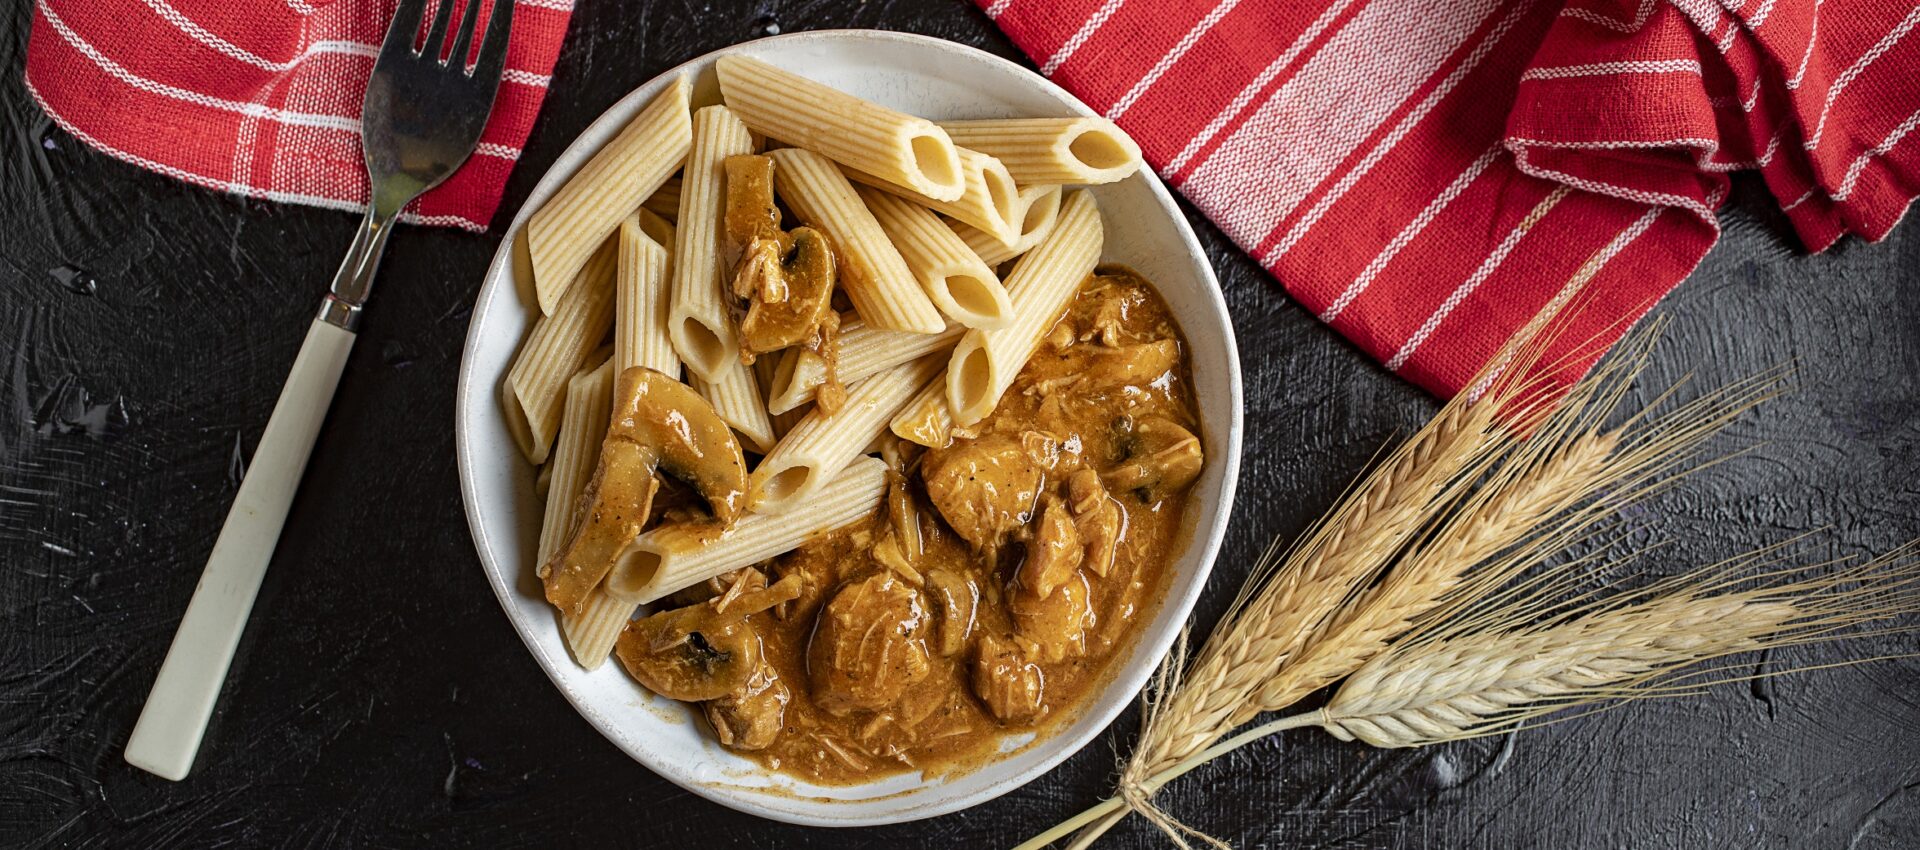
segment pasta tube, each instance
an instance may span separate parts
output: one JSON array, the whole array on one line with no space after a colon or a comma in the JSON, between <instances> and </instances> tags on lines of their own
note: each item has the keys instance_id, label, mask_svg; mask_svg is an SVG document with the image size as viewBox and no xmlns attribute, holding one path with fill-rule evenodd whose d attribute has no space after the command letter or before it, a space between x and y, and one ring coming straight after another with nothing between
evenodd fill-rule
<instances>
[{"instance_id":1,"label":"pasta tube","mask_svg":"<svg viewBox=\"0 0 1920 850\"><path fill-rule=\"evenodd\" d=\"M560 424L567 381L584 366L612 325L617 240L608 240L581 269L552 314L539 318L520 350L506 380L508 422L524 454L535 464L545 462Z\"/></svg>"},{"instance_id":2,"label":"pasta tube","mask_svg":"<svg viewBox=\"0 0 1920 850\"><path fill-rule=\"evenodd\" d=\"M924 388L902 407L889 424L889 429L899 438L930 448L943 448L952 441L954 423L946 399L946 376L944 372Z\"/></svg>"},{"instance_id":3,"label":"pasta tube","mask_svg":"<svg viewBox=\"0 0 1920 850\"><path fill-rule=\"evenodd\" d=\"M884 433L896 411L934 378L944 364L938 355L931 355L871 376L850 389L846 403L831 416L816 409L806 417L764 457L749 478L748 508L755 512L782 515L808 503L880 434Z\"/></svg>"},{"instance_id":4,"label":"pasta tube","mask_svg":"<svg viewBox=\"0 0 1920 850\"><path fill-rule=\"evenodd\" d=\"M582 371L568 380L563 420L549 467L552 471L537 549L537 563L544 565L565 541L573 523L575 503L593 472L601 445L609 426L615 375L619 369L614 360L610 358L590 371Z\"/></svg>"},{"instance_id":5,"label":"pasta tube","mask_svg":"<svg viewBox=\"0 0 1920 850\"><path fill-rule=\"evenodd\" d=\"M954 201L941 201L908 191L863 172L847 168L848 176L858 182L893 193L990 234L1005 246L1011 247L1019 237L1021 207L1019 190L1004 165L991 156L961 148L959 152L965 184L964 194Z\"/></svg>"},{"instance_id":6,"label":"pasta tube","mask_svg":"<svg viewBox=\"0 0 1920 850\"><path fill-rule=\"evenodd\" d=\"M709 382L689 370L689 384L712 405L722 420L739 433L754 450L764 453L772 448L775 442L773 429L752 369L734 356L719 381Z\"/></svg>"},{"instance_id":7,"label":"pasta tube","mask_svg":"<svg viewBox=\"0 0 1920 850\"><path fill-rule=\"evenodd\" d=\"M634 366L644 366L670 376L678 375L680 365L668 334L668 280L670 255L667 249L647 234L641 220L647 213L643 210L623 221L618 232L619 250L617 266L614 347L614 362L618 371Z\"/></svg>"},{"instance_id":8,"label":"pasta tube","mask_svg":"<svg viewBox=\"0 0 1920 850\"><path fill-rule=\"evenodd\" d=\"M724 105L701 108L693 118L693 142L684 171L676 236L669 330L675 350L692 373L711 383L720 383L739 359L738 336L729 307L720 254L721 215L726 192L724 164L727 157L753 152L753 143L747 129Z\"/></svg>"},{"instance_id":9,"label":"pasta tube","mask_svg":"<svg viewBox=\"0 0 1920 850\"><path fill-rule=\"evenodd\" d=\"M689 86L684 76L676 79L577 172L528 220L527 233L537 301L543 314L553 315L567 286L605 238L680 167L691 145L692 135L688 106Z\"/></svg>"},{"instance_id":10,"label":"pasta tube","mask_svg":"<svg viewBox=\"0 0 1920 850\"><path fill-rule=\"evenodd\" d=\"M767 153L775 162L775 183L778 194L801 220L827 234L842 262L838 270L839 282L860 314L871 327L933 334L943 329L945 322L877 221L853 189L843 173L824 157L808 150L786 148Z\"/></svg>"},{"instance_id":11,"label":"pasta tube","mask_svg":"<svg viewBox=\"0 0 1920 850\"><path fill-rule=\"evenodd\" d=\"M752 367L756 383L764 395L776 384L780 366L785 360L784 356L765 356L757 358ZM806 411L799 406L777 413L769 412L772 433L776 442L783 439L806 415ZM800 347L794 347L793 351L804 350Z\"/></svg>"},{"instance_id":12,"label":"pasta tube","mask_svg":"<svg viewBox=\"0 0 1920 850\"><path fill-rule=\"evenodd\" d=\"M1134 173L1141 165L1140 147L1110 119L1078 116L1074 118L1027 118L940 122L955 144L999 158L1015 181L1022 185L1047 184L1101 184L1117 181Z\"/></svg>"},{"instance_id":13,"label":"pasta tube","mask_svg":"<svg viewBox=\"0 0 1920 850\"><path fill-rule=\"evenodd\" d=\"M682 188L682 177L676 176L669 179L642 203L642 208L670 221L678 219L679 200Z\"/></svg>"},{"instance_id":14,"label":"pasta tube","mask_svg":"<svg viewBox=\"0 0 1920 850\"><path fill-rule=\"evenodd\" d=\"M886 108L749 57L732 55L721 57L716 64L723 99L755 132L819 153L832 160L936 200L951 201L960 198L965 189L960 158L947 134L930 121Z\"/></svg>"},{"instance_id":15,"label":"pasta tube","mask_svg":"<svg viewBox=\"0 0 1920 850\"><path fill-rule=\"evenodd\" d=\"M708 523L689 523L659 527L640 536L624 553L603 585L609 596L640 604L660 599L680 589L797 548L814 535L839 528L875 514L886 489L886 463L878 458L858 458L803 506L782 515L748 514L723 531Z\"/></svg>"},{"instance_id":16,"label":"pasta tube","mask_svg":"<svg viewBox=\"0 0 1920 850\"><path fill-rule=\"evenodd\" d=\"M638 606L633 603L614 598L602 589L596 588L587 594L578 613L561 615L562 634L578 662L587 670L597 669L608 657L619 635L626 627Z\"/></svg>"},{"instance_id":17,"label":"pasta tube","mask_svg":"<svg viewBox=\"0 0 1920 850\"><path fill-rule=\"evenodd\" d=\"M930 210L877 189L862 187L858 193L934 304L954 322L966 327L990 329L1004 326L1012 320L1010 300L997 275L965 243Z\"/></svg>"},{"instance_id":18,"label":"pasta tube","mask_svg":"<svg viewBox=\"0 0 1920 850\"><path fill-rule=\"evenodd\" d=\"M1065 198L1057 226L1043 241L1017 262L1006 284L1014 309L1014 321L999 330L970 330L956 345L950 357L946 380L948 405L955 423L965 427L988 416L1041 342L1041 338L1056 321L1098 262L1103 246L1103 232L1097 205L1087 191L1075 191Z\"/></svg>"},{"instance_id":19,"label":"pasta tube","mask_svg":"<svg viewBox=\"0 0 1920 850\"><path fill-rule=\"evenodd\" d=\"M837 377L844 383L856 382L878 372L951 347L966 329L955 323L935 335L868 328L862 320L843 316L837 355ZM782 359L769 392L769 412L776 414L786 413L813 399L816 389L826 381L826 364L813 352L797 347L789 350Z\"/></svg>"},{"instance_id":20,"label":"pasta tube","mask_svg":"<svg viewBox=\"0 0 1920 850\"><path fill-rule=\"evenodd\" d=\"M951 229L990 267L996 267L1027 252L1051 231L1057 221L1062 190L1059 185L1028 186L1021 190L1019 197L1020 217L1020 234L1011 246L1002 243L996 236L959 221L948 222Z\"/></svg>"}]
</instances>

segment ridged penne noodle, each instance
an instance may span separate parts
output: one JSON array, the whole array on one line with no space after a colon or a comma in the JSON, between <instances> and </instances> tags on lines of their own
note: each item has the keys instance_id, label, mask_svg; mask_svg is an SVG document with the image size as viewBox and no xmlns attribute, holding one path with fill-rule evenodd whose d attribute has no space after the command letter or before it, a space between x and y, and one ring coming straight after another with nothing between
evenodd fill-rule
<instances>
[{"instance_id":1,"label":"ridged penne noodle","mask_svg":"<svg viewBox=\"0 0 1920 850\"><path fill-rule=\"evenodd\" d=\"M1003 244L997 237L959 221L948 221L949 226L989 267L996 267L1027 252L1051 231L1057 221L1063 187L1057 185L1027 186L1020 193L1020 235L1011 246Z\"/></svg>"},{"instance_id":2,"label":"ridged penne noodle","mask_svg":"<svg viewBox=\"0 0 1920 850\"><path fill-rule=\"evenodd\" d=\"M609 655L619 635L625 628L637 609L636 604L614 598L601 589L596 588L587 595L578 614L563 614L561 618L562 633L571 650L582 667L589 670L597 669Z\"/></svg>"},{"instance_id":3,"label":"ridged penne noodle","mask_svg":"<svg viewBox=\"0 0 1920 850\"><path fill-rule=\"evenodd\" d=\"M689 369L688 383L715 408L721 419L741 435L752 450L764 453L772 448L775 442L773 428L752 369L734 356L718 381L707 381Z\"/></svg>"},{"instance_id":4,"label":"ridged penne noodle","mask_svg":"<svg viewBox=\"0 0 1920 850\"><path fill-rule=\"evenodd\" d=\"M787 143L818 152L835 161L937 200L957 200L965 190L959 157L948 135L931 121L886 108L749 57L735 55L719 58L716 66L724 101L755 131Z\"/></svg>"},{"instance_id":5,"label":"ridged penne noodle","mask_svg":"<svg viewBox=\"0 0 1920 850\"><path fill-rule=\"evenodd\" d=\"M726 157L751 153L754 145L746 127L724 106L711 106L700 109L693 117L693 143L685 165L677 224L669 329L674 348L690 372L710 382L720 383L739 359L738 336L730 310L720 254L721 216L726 192L724 166Z\"/></svg>"},{"instance_id":6,"label":"ridged penne noodle","mask_svg":"<svg viewBox=\"0 0 1920 850\"><path fill-rule=\"evenodd\" d=\"M860 171L847 169L848 176L858 182L888 191L974 227L994 237L1010 248L1019 237L1020 200L1019 189L1003 164L991 156L961 148L959 154L965 179L965 190L961 197L952 201L942 201L909 191Z\"/></svg>"},{"instance_id":7,"label":"ridged penne noodle","mask_svg":"<svg viewBox=\"0 0 1920 850\"><path fill-rule=\"evenodd\" d=\"M544 565L572 531L576 502L594 470L609 423L617 363L611 358L594 370L578 374L569 381L565 413L552 460L547 466L552 473L537 551L537 563ZM591 593L580 614L562 614L562 631L580 664L591 670L603 660L634 607L628 604L617 628L603 636L589 626L595 622L596 603L606 601L605 595L597 590ZM593 647L602 644L596 657Z\"/></svg>"},{"instance_id":8,"label":"ridged penne noodle","mask_svg":"<svg viewBox=\"0 0 1920 850\"><path fill-rule=\"evenodd\" d=\"M642 209L622 223L618 232L619 252L617 265L614 334L614 362L619 370L634 366L644 366L671 376L678 376L680 364L668 335L668 286L670 267L670 251L646 233L641 218L650 214Z\"/></svg>"},{"instance_id":9,"label":"ridged penne noodle","mask_svg":"<svg viewBox=\"0 0 1920 850\"><path fill-rule=\"evenodd\" d=\"M956 145L988 154L1000 160L1016 182L1022 185L1055 184L1099 184L1117 181L1134 173L1141 165L1140 147L1113 122L1105 118L1081 117L1073 118L1026 118L939 122Z\"/></svg>"},{"instance_id":10,"label":"ridged penne noodle","mask_svg":"<svg viewBox=\"0 0 1920 850\"><path fill-rule=\"evenodd\" d=\"M765 356L757 358L752 367L757 385L764 396L776 385L780 366L785 360L785 356ZM802 405L775 414L769 409L769 418L776 443L787 435L807 414L807 409ZM794 347L791 351L805 350L800 347Z\"/></svg>"},{"instance_id":11,"label":"ridged penne noodle","mask_svg":"<svg viewBox=\"0 0 1920 850\"><path fill-rule=\"evenodd\" d=\"M684 75L668 85L619 134L596 153L527 223L528 243L538 304L544 314L553 315L566 286L610 233L681 166L691 144L692 134L688 107L689 87Z\"/></svg>"},{"instance_id":12,"label":"ridged penne noodle","mask_svg":"<svg viewBox=\"0 0 1920 850\"><path fill-rule=\"evenodd\" d=\"M947 324L894 246L840 169L820 154L797 148L772 150L768 155L775 160L775 183L778 194L800 220L824 232L833 243L840 261L838 282L870 327L935 334Z\"/></svg>"},{"instance_id":13,"label":"ridged penne noodle","mask_svg":"<svg viewBox=\"0 0 1920 850\"><path fill-rule=\"evenodd\" d=\"M559 427L567 381L585 365L612 325L615 295L614 279L617 262L617 240L608 239L580 270L551 315L539 318L518 354L505 382L508 422L524 454L535 464L545 462Z\"/></svg>"},{"instance_id":14,"label":"ridged penne noodle","mask_svg":"<svg viewBox=\"0 0 1920 850\"><path fill-rule=\"evenodd\" d=\"M951 347L967 329L955 323L935 335L868 328L862 320L843 314L837 357L837 377L844 383L856 382L881 371ZM789 350L782 359L769 392L769 412L779 414L793 410L813 399L816 390L826 379L826 367L817 355L803 348L797 347Z\"/></svg>"},{"instance_id":15,"label":"ridged penne noodle","mask_svg":"<svg viewBox=\"0 0 1920 850\"><path fill-rule=\"evenodd\" d=\"M1012 320L1010 300L996 273L930 210L875 188L861 187L858 193L934 304L954 322L968 328L1000 328Z\"/></svg>"},{"instance_id":16,"label":"ridged penne noodle","mask_svg":"<svg viewBox=\"0 0 1920 850\"><path fill-rule=\"evenodd\" d=\"M848 525L875 513L886 490L886 463L877 458L858 458L805 505L782 515L748 514L723 532L704 522L663 526L641 535L624 553L603 585L609 596L635 603L650 602L707 579L793 550L815 535Z\"/></svg>"},{"instance_id":17,"label":"ridged penne noodle","mask_svg":"<svg viewBox=\"0 0 1920 850\"><path fill-rule=\"evenodd\" d=\"M889 429L899 438L930 448L943 448L952 441L954 423L946 399L946 374L944 371L905 404L889 423Z\"/></svg>"},{"instance_id":18,"label":"ridged penne noodle","mask_svg":"<svg viewBox=\"0 0 1920 850\"><path fill-rule=\"evenodd\" d=\"M642 208L670 221L676 220L678 216L679 202L682 186L682 178L674 175L642 203Z\"/></svg>"},{"instance_id":19,"label":"ridged penne noodle","mask_svg":"<svg viewBox=\"0 0 1920 850\"><path fill-rule=\"evenodd\" d=\"M1103 231L1098 209L1090 193L1076 190L1065 197L1057 226L1042 242L1017 262L1006 284L1014 308L1014 322L994 331L969 330L951 353L946 377L948 406L956 424L964 426L978 422L990 413L1041 342L1041 338L1055 322L1097 265L1103 246Z\"/></svg>"},{"instance_id":20,"label":"ridged penne noodle","mask_svg":"<svg viewBox=\"0 0 1920 850\"><path fill-rule=\"evenodd\" d=\"M936 353L879 373L851 387L845 404L830 416L817 409L809 414L764 457L749 478L748 509L761 513L785 514L808 502L879 435L885 432L894 414L934 378L944 364Z\"/></svg>"}]
</instances>

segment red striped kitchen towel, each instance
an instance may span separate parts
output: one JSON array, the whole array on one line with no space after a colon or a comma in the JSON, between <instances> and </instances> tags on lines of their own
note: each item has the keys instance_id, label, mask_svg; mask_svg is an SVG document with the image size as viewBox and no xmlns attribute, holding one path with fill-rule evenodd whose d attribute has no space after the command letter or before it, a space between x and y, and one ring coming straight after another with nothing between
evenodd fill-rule
<instances>
[{"instance_id":1,"label":"red striped kitchen towel","mask_svg":"<svg viewBox=\"0 0 1920 850\"><path fill-rule=\"evenodd\" d=\"M1715 216L1733 170L1758 169L1809 249L1822 250L1846 233L1884 237L1920 189L1920 140L1901 142L1920 120L1920 9L1912 2L1872 0L976 0L1044 72L1138 138L1151 164L1278 279L1298 301L1395 371L1443 397L1460 391L1503 340L1554 298L1592 281L1565 340L1612 339L1695 267L1719 234ZM1583 372L1590 358L1567 367L1562 378Z\"/></svg>"},{"instance_id":2,"label":"red striped kitchen towel","mask_svg":"<svg viewBox=\"0 0 1920 850\"><path fill-rule=\"evenodd\" d=\"M359 115L366 82L398 0L36 0L25 77L29 91L64 130L112 156L193 183L250 197L349 209L362 209L369 189L359 145ZM503 195L505 182L538 113L570 16L573 0L516 0L504 80L478 149L464 167L409 207L402 220L484 231Z\"/></svg>"}]
</instances>

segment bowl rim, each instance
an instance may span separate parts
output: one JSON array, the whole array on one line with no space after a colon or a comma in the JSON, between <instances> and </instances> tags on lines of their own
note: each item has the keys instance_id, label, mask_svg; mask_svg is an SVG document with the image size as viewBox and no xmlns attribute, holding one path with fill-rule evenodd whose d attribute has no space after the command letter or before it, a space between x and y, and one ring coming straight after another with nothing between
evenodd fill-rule
<instances>
[{"instance_id":1,"label":"bowl rim","mask_svg":"<svg viewBox=\"0 0 1920 850\"><path fill-rule=\"evenodd\" d=\"M631 748L605 726L609 723L560 677L557 664L574 664L570 656L550 654L514 613L515 593L482 530L489 524L478 502L475 468L483 462L473 441L477 423L467 419L473 393L485 393L491 403L498 376L478 377L474 366L481 341L478 333L511 273L516 237L530 215L585 163L589 139L611 133L622 105L674 75L701 69L719 57L767 43L888 41L964 55L1026 78L1082 116L1101 117L1078 98L1032 70L981 49L932 36L878 30L846 28L789 33L734 43L667 68L612 102L553 159L507 225L479 286L461 353L454 404L457 476L469 531L482 570L513 630L556 690L609 743L652 772L682 788L728 808L777 821L809 826L846 827L903 823L963 810L1006 794L1048 773L1104 732L1146 684L1158 664L1143 665L1129 674L1125 658L1113 661L1101 691L1090 696L1080 715L1098 717L1075 735L1068 730L1079 723L1063 719L1052 736L1029 745L1054 749L1030 766L973 793L936 798L914 808L869 814L854 810L862 800L848 800L849 811L822 816L765 805L752 790L706 783ZM1244 428L1244 391L1235 329L1212 264L1176 199L1151 167L1142 167L1132 179L1142 179L1201 275L1201 303L1215 315L1227 356L1222 363L1207 366L1225 370L1228 394L1224 468L1213 517L1188 518L1193 535L1186 551L1198 553L1197 573L1182 591L1172 587L1159 601L1159 609L1179 611L1169 626L1187 618L1208 583L1228 526L1237 487ZM1137 634L1129 651L1163 660L1181 630L1168 627L1163 634ZM1126 695L1100 709L1117 689ZM1000 762L982 762L982 770Z\"/></svg>"}]
</instances>

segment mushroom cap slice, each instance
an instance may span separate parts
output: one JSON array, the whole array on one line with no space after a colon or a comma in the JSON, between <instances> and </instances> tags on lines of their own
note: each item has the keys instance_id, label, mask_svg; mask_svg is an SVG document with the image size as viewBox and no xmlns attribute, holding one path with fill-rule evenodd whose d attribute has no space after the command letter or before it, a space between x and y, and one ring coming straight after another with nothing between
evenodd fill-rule
<instances>
[{"instance_id":1,"label":"mushroom cap slice","mask_svg":"<svg viewBox=\"0 0 1920 850\"><path fill-rule=\"evenodd\" d=\"M633 623L618 638L615 650L622 664L639 683L664 697L686 701L717 700L745 686L761 666L762 652L759 634L747 623L738 619L713 617L711 608L703 604L654 614Z\"/></svg>"},{"instance_id":2,"label":"mushroom cap slice","mask_svg":"<svg viewBox=\"0 0 1920 850\"><path fill-rule=\"evenodd\" d=\"M1144 501L1150 502L1185 488L1198 477L1204 465L1204 453L1199 439L1184 426L1162 417L1145 417L1136 424L1125 442L1127 449L1125 461L1103 475L1105 482L1112 490L1135 493Z\"/></svg>"},{"instance_id":3,"label":"mushroom cap slice","mask_svg":"<svg viewBox=\"0 0 1920 850\"><path fill-rule=\"evenodd\" d=\"M807 226L791 231L791 250L773 240L764 239L757 241L741 271L742 278L753 274L755 281L745 284L736 282L736 289L749 291L749 307L740 327L742 347L751 355L776 351L800 344L816 333L831 308L832 296L836 282L836 268L832 245L822 233Z\"/></svg>"},{"instance_id":4,"label":"mushroom cap slice","mask_svg":"<svg viewBox=\"0 0 1920 850\"><path fill-rule=\"evenodd\" d=\"M612 419L592 477L576 508L572 535L540 569L548 601L564 612L576 612L644 527L659 485L655 473L664 473L687 483L722 524L731 523L744 509L747 481L744 458L734 434L706 400L689 387L652 369L633 367L622 372L617 383Z\"/></svg>"}]
</instances>

